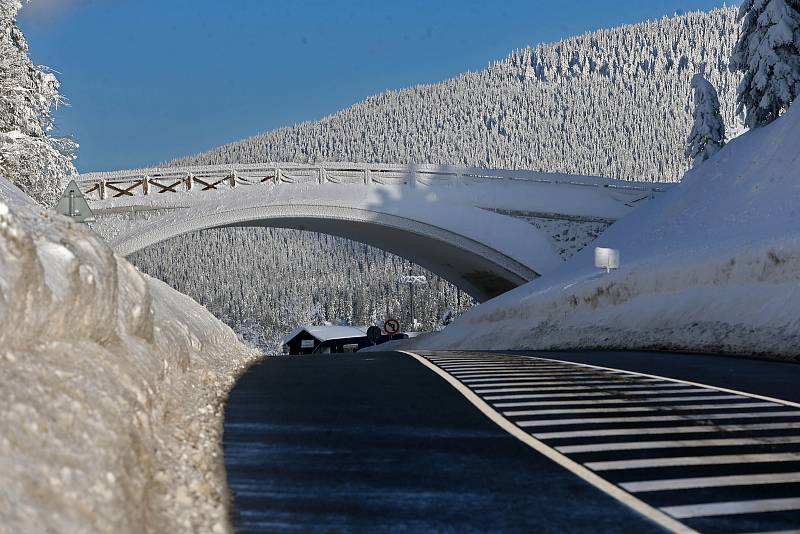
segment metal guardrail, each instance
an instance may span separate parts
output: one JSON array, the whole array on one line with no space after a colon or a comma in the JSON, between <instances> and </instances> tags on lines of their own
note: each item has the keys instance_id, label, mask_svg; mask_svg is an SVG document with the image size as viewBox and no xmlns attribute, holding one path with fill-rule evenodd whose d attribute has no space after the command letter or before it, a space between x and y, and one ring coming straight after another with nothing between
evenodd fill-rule
<instances>
[{"instance_id":1,"label":"metal guardrail","mask_svg":"<svg viewBox=\"0 0 800 534\"><path fill-rule=\"evenodd\" d=\"M103 200L110 198L194 191L210 191L222 187L232 187L264 184L326 184L429 185L466 185L504 180L575 186L599 187L630 191L640 191L651 195L664 192L674 184L626 181L600 177L578 176L522 170L488 169L474 167L422 164L398 165L394 164L334 163L308 164L280 163L248 164L154 168L82 174L75 180L89 200Z\"/></svg>"}]
</instances>

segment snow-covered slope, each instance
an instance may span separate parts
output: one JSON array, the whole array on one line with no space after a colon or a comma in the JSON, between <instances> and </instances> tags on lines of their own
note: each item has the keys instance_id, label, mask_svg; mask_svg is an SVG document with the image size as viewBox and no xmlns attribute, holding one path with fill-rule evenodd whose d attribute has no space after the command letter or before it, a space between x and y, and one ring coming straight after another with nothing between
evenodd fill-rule
<instances>
[{"instance_id":1,"label":"snow-covered slope","mask_svg":"<svg viewBox=\"0 0 800 534\"><path fill-rule=\"evenodd\" d=\"M612 226L595 244L621 249L622 268L610 274L599 273L592 265L592 250L585 250L572 258L560 271L514 290L473 310L439 334L416 341L416 347L492 349L598 347L621 348L657 348L763 354L791 357L800 355L800 145L800 108L796 104L781 118L766 127L749 132L736 139L708 161L688 173L680 186Z\"/></svg>"},{"instance_id":2,"label":"snow-covered slope","mask_svg":"<svg viewBox=\"0 0 800 534\"><path fill-rule=\"evenodd\" d=\"M445 82L383 93L323 119L269 132L179 161L183 163L207 164L276 161L323 161L418 162L514 168L661 181L677 181L689 166L683 150L692 125L692 75L703 70L719 92L722 116L731 130L736 130L735 92L740 76L729 71L728 63L738 32L735 7L602 30L517 51L482 71L463 74ZM343 240L284 230L248 229L221 229L163 243L138 253L132 260L142 269L207 304L214 313L231 324L256 323L270 336L284 334L308 319L308 310L319 309L312 301L325 303L321 319L363 324L390 307L392 316L408 308L395 280L410 269L402 260ZM459 312L469 304L453 286L426 272L433 289L418 300L420 319L431 329L448 307ZM263 300L298 303L300 313L260 305ZM558 248L573 252L577 241L561 241ZM340 272L357 282L342 281ZM224 298L230 294L244 296L235 300ZM261 275L253 279L253 264Z\"/></svg>"},{"instance_id":3,"label":"snow-covered slope","mask_svg":"<svg viewBox=\"0 0 800 534\"><path fill-rule=\"evenodd\" d=\"M258 355L239 344L233 332L195 302L139 272L88 229L24 202L24 197L5 181L0 188L0 457L0 533L43 532L228 532L228 499L221 449L222 401L235 378Z\"/></svg>"}]
</instances>

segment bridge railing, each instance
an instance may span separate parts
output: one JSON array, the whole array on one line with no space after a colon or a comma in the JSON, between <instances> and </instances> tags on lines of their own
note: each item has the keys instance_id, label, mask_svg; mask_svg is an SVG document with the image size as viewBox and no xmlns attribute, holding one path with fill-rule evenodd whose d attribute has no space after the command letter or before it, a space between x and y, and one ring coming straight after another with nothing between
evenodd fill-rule
<instances>
[{"instance_id":1,"label":"bridge railing","mask_svg":"<svg viewBox=\"0 0 800 534\"><path fill-rule=\"evenodd\" d=\"M220 188L269 184L346 184L407 186L424 185L467 185L501 180L590 187L600 187L642 192L651 196L666 191L672 184L627 181L605 178L530 171L423 164L407 164L324 163L320 164L267 163L253 164L152 168L124 171L81 174L76 181L90 200L146 195L216 190Z\"/></svg>"}]
</instances>

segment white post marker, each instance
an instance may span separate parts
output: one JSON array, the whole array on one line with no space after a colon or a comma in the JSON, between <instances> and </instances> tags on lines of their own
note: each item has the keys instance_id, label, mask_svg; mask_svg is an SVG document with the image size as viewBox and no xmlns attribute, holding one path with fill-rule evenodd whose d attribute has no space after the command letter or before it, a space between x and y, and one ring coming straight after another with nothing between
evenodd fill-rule
<instances>
[{"instance_id":1,"label":"white post marker","mask_svg":"<svg viewBox=\"0 0 800 534\"><path fill-rule=\"evenodd\" d=\"M620 252L616 249L597 247L595 249L595 266L598 268L604 268L608 272L613 269L618 269L620 264Z\"/></svg>"},{"instance_id":2,"label":"white post marker","mask_svg":"<svg viewBox=\"0 0 800 534\"><path fill-rule=\"evenodd\" d=\"M76 182L72 180L65 191L55 208L58 213L70 217L76 222L83 223L96 221L94 216Z\"/></svg>"}]
</instances>

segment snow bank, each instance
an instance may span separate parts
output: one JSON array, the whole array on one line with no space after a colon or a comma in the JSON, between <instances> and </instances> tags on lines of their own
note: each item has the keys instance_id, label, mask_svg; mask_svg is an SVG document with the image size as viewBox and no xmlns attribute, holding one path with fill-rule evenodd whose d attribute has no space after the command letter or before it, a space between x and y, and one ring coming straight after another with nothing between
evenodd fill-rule
<instances>
[{"instance_id":1,"label":"snow bank","mask_svg":"<svg viewBox=\"0 0 800 534\"><path fill-rule=\"evenodd\" d=\"M638 349L648 348L769 355L788 358L800 356L800 187L800 107L794 106L785 116L766 127L753 130L732 141L714 157L686 174L682 184L611 226L595 245L621 249L622 269L610 274L598 273L592 264L593 246L572 257L562 269L475 308L439 334L410 343L417 348L560 349L587 347Z\"/></svg>"},{"instance_id":2,"label":"snow bank","mask_svg":"<svg viewBox=\"0 0 800 534\"><path fill-rule=\"evenodd\" d=\"M0 532L229 532L228 497L221 448L223 400L238 375L258 354L240 345L232 331L192 300L139 273L86 227L26 206L18 197L13 207L0 200L0 413ZM0 199L6 199L15 193L4 184Z\"/></svg>"}]
</instances>

